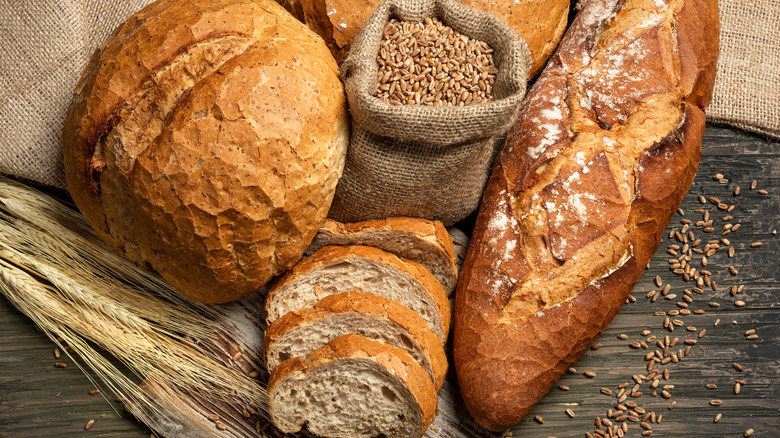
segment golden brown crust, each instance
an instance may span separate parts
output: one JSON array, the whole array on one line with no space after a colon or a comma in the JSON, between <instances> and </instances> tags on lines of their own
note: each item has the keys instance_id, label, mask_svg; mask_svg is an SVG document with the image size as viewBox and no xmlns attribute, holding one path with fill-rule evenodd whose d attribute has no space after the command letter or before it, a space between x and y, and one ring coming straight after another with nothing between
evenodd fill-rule
<instances>
[{"instance_id":1,"label":"golden brown crust","mask_svg":"<svg viewBox=\"0 0 780 438\"><path fill-rule=\"evenodd\" d=\"M493 14L506 21L526 42L532 55L532 66L528 77L533 77L541 70L563 35L567 24L570 0L505 0L497 2L488 0L466 0L461 3L470 7ZM348 0L288 0L282 2L286 8L323 38L339 63L346 55L352 42L381 0L366 0L357 2Z\"/></svg>"},{"instance_id":2,"label":"golden brown crust","mask_svg":"<svg viewBox=\"0 0 780 438\"><path fill-rule=\"evenodd\" d=\"M463 0L463 4L482 11L491 13L502 19L522 37L528 46L532 57L532 63L528 77L532 78L540 72L549 58L555 50L563 35L567 25L570 4L569 0L506 0L497 2L489 0Z\"/></svg>"},{"instance_id":3,"label":"golden brown crust","mask_svg":"<svg viewBox=\"0 0 780 438\"><path fill-rule=\"evenodd\" d=\"M311 352L305 359L293 358L282 363L271 374L268 384L268 391L271 395L277 385L291 374L306 372L320 366L346 359L355 359L372 361L378 364L400 379L407 387L417 402L422 414L424 431L433 420L438 412L438 402L436 392L427 372L410 356L400 348L353 334L347 334L332 340L324 346ZM273 408L271 414L273 420Z\"/></svg>"},{"instance_id":4,"label":"golden brown crust","mask_svg":"<svg viewBox=\"0 0 780 438\"><path fill-rule=\"evenodd\" d=\"M614 317L657 248L662 232L693 181L699 159L704 123L703 105L711 91L717 49L717 6L715 0L671 0L663 3L650 0L589 0L525 102L518 124L511 130L488 184L456 294L454 357L462 394L470 412L481 425L495 431L513 426L546 393L565 370L582 355ZM708 30L698 35L709 40L688 51L681 49L694 21L683 15L697 10L695 27Z\"/></svg>"},{"instance_id":5,"label":"golden brown crust","mask_svg":"<svg viewBox=\"0 0 780 438\"><path fill-rule=\"evenodd\" d=\"M373 246L399 256L425 265L438 279L449 296L457 284L458 267L453 242L442 222L418 218L393 217L382 220L372 220L346 224L329 219L323 224L306 252L312 253L327 245L362 245ZM426 261L445 268L439 275ZM408 241L409 249L404 246ZM387 236L381 238L373 236Z\"/></svg>"},{"instance_id":6,"label":"golden brown crust","mask_svg":"<svg viewBox=\"0 0 780 438\"><path fill-rule=\"evenodd\" d=\"M137 264L156 270L184 296L203 302L214 303L235 300L256 291L272 277L296 262L325 218L342 168L348 133L345 99L336 64L321 40L271 0L160 0L132 16L92 58L80 81L63 130L64 161L69 190L79 208L102 239Z\"/></svg>"},{"instance_id":7,"label":"golden brown crust","mask_svg":"<svg viewBox=\"0 0 780 438\"><path fill-rule=\"evenodd\" d=\"M283 276L276 279L269 288L266 303L266 310L274 300L277 293L290 285L309 272L313 271L354 258L361 259L367 259L409 274L430 293L430 297L437 307L442 319L443 333L441 338L443 344L446 340L451 320L451 316L449 302L442 286L424 266L410 260L406 260L374 247L358 245L350 246L326 246L319 250L309 257L302 260Z\"/></svg>"},{"instance_id":8,"label":"golden brown crust","mask_svg":"<svg viewBox=\"0 0 780 438\"><path fill-rule=\"evenodd\" d=\"M264 345L266 354L275 342L290 331L305 325L315 324L320 320L325 320L339 314L354 314L369 315L375 318L387 320L399 326L409 334L421 347L432 369L436 390L440 389L446 376L448 365L441 341L418 314L402 304L374 294L354 292L344 292L325 297L311 307L287 313L269 326L265 333Z\"/></svg>"}]
</instances>

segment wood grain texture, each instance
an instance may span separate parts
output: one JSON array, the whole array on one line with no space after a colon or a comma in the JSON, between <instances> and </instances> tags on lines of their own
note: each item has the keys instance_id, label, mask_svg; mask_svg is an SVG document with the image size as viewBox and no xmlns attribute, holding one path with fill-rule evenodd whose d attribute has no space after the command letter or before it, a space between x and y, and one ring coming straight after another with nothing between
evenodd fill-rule
<instances>
[{"instance_id":1,"label":"wood grain texture","mask_svg":"<svg viewBox=\"0 0 780 438\"><path fill-rule=\"evenodd\" d=\"M100 395L90 395L89 391L96 388L65 354L57 360L54 355L54 344L43 334L36 330L33 323L19 312L4 298L0 297L0 437L81 437L90 435L108 437L149 437L150 429L138 422L108 393L108 402ZM86 423L94 418L95 422L90 432L85 430ZM67 368L55 368L55 362L67 363Z\"/></svg>"},{"instance_id":2,"label":"wood grain texture","mask_svg":"<svg viewBox=\"0 0 780 438\"><path fill-rule=\"evenodd\" d=\"M676 309L685 288L693 286L668 270L668 230L656 256L632 293L637 303L627 304L598 341L603 347L590 351L576 364L577 374L565 374L559 383L570 386L569 392L554 388L512 432L514 437L583 437L594 430L594 417L604 417L617 400L598 392L603 386L616 391L619 383L630 382L633 374L646 374L644 355L650 350L629 348L629 343L647 339L639 333L647 327L656 336L680 337L676 350L684 347L683 340L696 335L684 329L689 325L708 330L682 361L659 367L671 370L669 380L660 383L675 385L669 400L650 396L647 383L642 385L643 396L633 400L646 409L663 413L663 422L652 425L653 436L717 437L740 436L748 428L755 429L754 437L780 437L780 350L776 346L780 339L780 240L772 231L780 228L780 144L734 130L709 126L705 134L702 160L695 183L682 205L686 217L695 222L702 216L693 212L698 208L710 210L719 231L723 214L712 203L700 204L696 195L715 196L736 207L731 222L743 224L740 230L727 235L737 254L730 260L722 248L709 259L708 267L719 290L705 289L703 294L694 294L690 309L705 309L705 315L675 316L685 324L671 333L663 327L663 317L653 313ZM136 421L108 396L109 402L87 393L93 386L67 358L68 369L54 368L53 344L4 299L0 298L0 437L87 436L149 437L150 430ZM426 437L497 437L478 428L458 400L455 375L451 370L447 384L453 389L440 399L440 413ZM673 287L668 294L677 294L677 300L658 299L654 304L644 295L658 289L652 279L657 275ZM745 290L736 297L730 297L729 286L745 284ZM626 437L640 437L639 423L631 423ZM753 179L770 194L761 195L748 187ZM722 186L711 178L714 173L723 173L730 181ZM733 394L734 381L740 377L746 381L739 395ZM748 342L743 332L754 328L760 339ZM89 419L96 419L94 428L87 433L83 427ZM721 407L709 406L710 399L722 399ZM680 216L676 215L669 227L680 227ZM727 273L729 264L739 269L737 276ZM734 307L734 299L744 300L745 308ZM592 379L582 375L587 369L597 373ZM734 361L744 365L744 372L733 368ZM730 195L737 185L742 189L738 197ZM764 242L760 248L749 248L754 241ZM532 420L537 415L544 417L544 425ZM721 303L717 309L707 306L710 301ZM717 389L706 389L707 382L719 385ZM713 417L722 412L722 419L715 425ZM621 332L629 336L625 341L616 338ZM673 400L678 404L672 411L667 408ZM573 409L574 419L564 412ZM697 237L708 235L696 229Z\"/></svg>"}]
</instances>

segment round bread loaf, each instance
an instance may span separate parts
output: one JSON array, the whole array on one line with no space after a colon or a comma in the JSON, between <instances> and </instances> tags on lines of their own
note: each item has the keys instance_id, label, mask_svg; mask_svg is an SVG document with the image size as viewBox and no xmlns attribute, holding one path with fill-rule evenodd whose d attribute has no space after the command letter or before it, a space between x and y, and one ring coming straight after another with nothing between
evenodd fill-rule
<instances>
[{"instance_id":1,"label":"round bread loaf","mask_svg":"<svg viewBox=\"0 0 780 438\"><path fill-rule=\"evenodd\" d=\"M570 0L459 0L465 5L481 11L491 13L502 19L524 39L532 55L532 64L528 77L534 77L544 66L546 62L557 46L566 28L570 4ZM323 38L339 63L346 55L352 42L381 0L354 1L350 0L279 0L286 8Z\"/></svg>"},{"instance_id":2,"label":"round bread loaf","mask_svg":"<svg viewBox=\"0 0 780 438\"><path fill-rule=\"evenodd\" d=\"M322 40L272 0L160 0L140 11L123 24L93 56L78 85L63 130L64 159L68 188L75 202L101 239L137 264L157 271L183 295L206 304L236 300L258 290L269 280L296 262L325 220L344 161L349 134L346 101L336 62Z\"/></svg>"}]
</instances>

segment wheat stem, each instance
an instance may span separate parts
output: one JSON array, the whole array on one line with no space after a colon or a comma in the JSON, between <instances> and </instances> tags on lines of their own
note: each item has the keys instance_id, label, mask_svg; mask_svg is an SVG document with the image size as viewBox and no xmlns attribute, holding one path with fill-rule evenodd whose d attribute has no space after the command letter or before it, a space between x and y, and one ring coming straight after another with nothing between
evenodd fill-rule
<instances>
[{"instance_id":1,"label":"wheat stem","mask_svg":"<svg viewBox=\"0 0 780 438\"><path fill-rule=\"evenodd\" d=\"M144 271L125 260L99 240L79 214L49 197L19 183L0 177L0 291L16 307L35 322L54 340L58 335L79 352L79 359L115 394L136 400L140 409L161 418L167 418L161 406L143 393L130 377L122 373L89 344L94 343L117 358L137 377L175 386L178 391L196 395L209 405L224 402L237 407L266 405L266 392L258 382L218 357L222 342L235 327L218 307L193 302L179 295L155 274Z\"/></svg>"}]
</instances>

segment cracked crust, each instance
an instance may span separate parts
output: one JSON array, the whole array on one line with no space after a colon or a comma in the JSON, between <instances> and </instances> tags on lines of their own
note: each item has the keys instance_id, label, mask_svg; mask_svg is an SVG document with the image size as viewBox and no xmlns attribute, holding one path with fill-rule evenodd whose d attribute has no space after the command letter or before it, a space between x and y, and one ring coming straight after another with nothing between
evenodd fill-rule
<instances>
[{"instance_id":1,"label":"cracked crust","mask_svg":"<svg viewBox=\"0 0 780 438\"><path fill-rule=\"evenodd\" d=\"M348 124L345 97L336 64L322 40L271 0L159 0L140 11L125 22L93 56L79 82L62 133L67 184L72 197L100 238L138 265L155 270L184 296L205 303L227 302L249 295L296 262L325 219L341 171L348 138Z\"/></svg>"},{"instance_id":2,"label":"cracked crust","mask_svg":"<svg viewBox=\"0 0 780 438\"><path fill-rule=\"evenodd\" d=\"M502 1L478 0L465 0L460 3L472 8L493 14L506 21L525 41L532 55L532 65L528 77L533 77L543 68L545 63L557 46L567 26L570 0L506 0ZM381 0L354 1L350 0L279 0L290 12L324 38L336 59L340 62L347 54L352 42Z\"/></svg>"},{"instance_id":3,"label":"cracked crust","mask_svg":"<svg viewBox=\"0 0 780 438\"><path fill-rule=\"evenodd\" d=\"M441 341L418 314L402 304L374 294L354 292L345 292L324 297L312 307L287 313L269 326L265 333L264 344L264 355L267 368L272 372L276 364L269 363L269 355L280 355L276 351L278 342L296 331L305 331L307 327L320 324L328 326L334 339L339 335L339 321L343 318L364 317L373 321L366 324L367 332L358 334L371 338L370 333L379 329L376 324L388 324L398 327L410 336L417 345L419 350L424 356L424 367L428 368L436 389L440 389L446 376L448 365ZM403 348L404 342L400 339L392 341L398 343L398 347Z\"/></svg>"},{"instance_id":4,"label":"cracked crust","mask_svg":"<svg viewBox=\"0 0 780 438\"><path fill-rule=\"evenodd\" d=\"M693 181L699 160L705 120L703 110L711 96L718 50L718 22L716 0L589 0L524 103L519 121L511 131L488 184L456 292L454 357L462 394L470 412L483 427L497 431L513 426L547 392L566 369L581 356L615 316L657 248L661 234Z\"/></svg>"}]
</instances>

